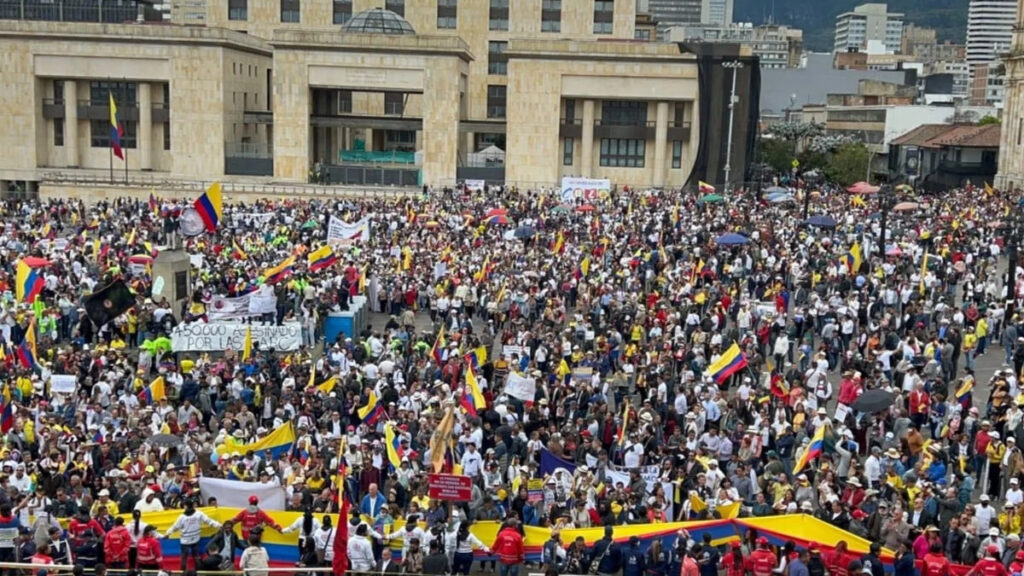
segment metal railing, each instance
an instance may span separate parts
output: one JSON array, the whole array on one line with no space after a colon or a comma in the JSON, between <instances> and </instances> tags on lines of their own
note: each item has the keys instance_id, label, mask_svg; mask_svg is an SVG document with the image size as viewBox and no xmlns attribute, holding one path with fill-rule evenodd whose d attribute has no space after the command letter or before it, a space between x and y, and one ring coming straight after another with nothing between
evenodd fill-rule
<instances>
[{"instance_id":1,"label":"metal railing","mask_svg":"<svg viewBox=\"0 0 1024 576\"><path fill-rule=\"evenodd\" d=\"M130 173L126 184L121 174L112 183L106 173L98 174L76 174L54 171L44 173L39 180L42 185L66 185L124 189L154 190L158 196L170 193L176 196L197 196L214 181L172 179L154 174L140 173ZM420 188L411 186L405 187L382 185L323 185L284 183L255 183L222 181L222 190L227 194L309 197L345 197L355 195L388 198L402 198L417 192Z\"/></svg>"}]
</instances>

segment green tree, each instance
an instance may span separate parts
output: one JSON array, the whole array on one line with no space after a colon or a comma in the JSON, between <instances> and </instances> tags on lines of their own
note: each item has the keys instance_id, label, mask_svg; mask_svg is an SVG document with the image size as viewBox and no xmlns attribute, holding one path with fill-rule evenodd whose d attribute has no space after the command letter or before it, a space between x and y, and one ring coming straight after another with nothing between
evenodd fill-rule
<instances>
[{"instance_id":1,"label":"green tree","mask_svg":"<svg viewBox=\"0 0 1024 576\"><path fill-rule=\"evenodd\" d=\"M980 126L990 125L997 124L995 125L1001 124L1001 120L998 118L991 115L986 115L980 119L976 124Z\"/></svg>"},{"instance_id":2,"label":"green tree","mask_svg":"<svg viewBox=\"0 0 1024 576\"><path fill-rule=\"evenodd\" d=\"M825 169L825 173L829 180L836 182L843 186L847 186L864 179L868 168L869 154L866 146L862 143L851 143L840 146L832 155L829 162Z\"/></svg>"},{"instance_id":3,"label":"green tree","mask_svg":"<svg viewBox=\"0 0 1024 576\"><path fill-rule=\"evenodd\" d=\"M787 172L790 168L792 160L794 157L794 143L790 141L778 139L763 139L760 141L762 156L762 162L768 164L775 170L780 173Z\"/></svg>"}]
</instances>

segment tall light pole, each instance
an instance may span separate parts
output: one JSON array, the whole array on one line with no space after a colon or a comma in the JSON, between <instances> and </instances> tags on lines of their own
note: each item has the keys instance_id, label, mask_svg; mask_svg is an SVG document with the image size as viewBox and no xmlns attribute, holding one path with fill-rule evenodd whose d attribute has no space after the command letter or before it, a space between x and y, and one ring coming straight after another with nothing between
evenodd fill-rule
<instances>
[{"instance_id":1,"label":"tall light pole","mask_svg":"<svg viewBox=\"0 0 1024 576\"><path fill-rule=\"evenodd\" d=\"M725 161L724 170L725 189L727 193L730 188L731 158L733 134L735 106L737 99L736 91L737 79L737 70L744 67L743 63L737 60L723 62L722 66L727 69L732 69L732 85L729 106L729 126L727 140L727 153Z\"/></svg>"}]
</instances>

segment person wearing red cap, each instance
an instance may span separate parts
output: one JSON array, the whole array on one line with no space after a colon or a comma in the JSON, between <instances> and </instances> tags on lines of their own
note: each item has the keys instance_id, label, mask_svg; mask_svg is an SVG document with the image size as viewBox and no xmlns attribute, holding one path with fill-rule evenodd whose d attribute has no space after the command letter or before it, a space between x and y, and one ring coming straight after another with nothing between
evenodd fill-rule
<instances>
[{"instance_id":1,"label":"person wearing red cap","mask_svg":"<svg viewBox=\"0 0 1024 576\"><path fill-rule=\"evenodd\" d=\"M756 540L758 548L749 555L747 559L748 565L748 570L753 573L753 576L771 576L777 564L777 560L775 555L769 548L769 543L766 538L761 537Z\"/></svg>"},{"instance_id":2,"label":"person wearing red cap","mask_svg":"<svg viewBox=\"0 0 1024 576\"><path fill-rule=\"evenodd\" d=\"M254 495L249 498L249 506L237 514L233 519L234 524L241 524L242 535L243 539L248 540L251 531L258 527L267 525L280 532L283 528L258 506L260 500Z\"/></svg>"},{"instance_id":3,"label":"person wearing red cap","mask_svg":"<svg viewBox=\"0 0 1024 576\"><path fill-rule=\"evenodd\" d=\"M1024 549L1019 549L1016 554L1013 560L1010 564L1009 569L1010 574L1020 573L1024 573Z\"/></svg>"},{"instance_id":4,"label":"person wearing red cap","mask_svg":"<svg viewBox=\"0 0 1024 576\"><path fill-rule=\"evenodd\" d=\"M986 557L980 560L967 572L966 576L1009 576L1009 573L999 560L1000 552L999 547L994 544L989 544L986 548Z\"/></svg>"},{"instance_id":5,"label":"person wearing red cap","mask_svg":"<svg viewBox=\"0 0 1024 576\"><path fill-rule=\"evenodd\" d=\"M746 561L743 555L742 543L738 540L732 542L730 552L722 557L722 566L726 572L726 576L745 576L747 570Z\"/></svg>"}]
</instances>

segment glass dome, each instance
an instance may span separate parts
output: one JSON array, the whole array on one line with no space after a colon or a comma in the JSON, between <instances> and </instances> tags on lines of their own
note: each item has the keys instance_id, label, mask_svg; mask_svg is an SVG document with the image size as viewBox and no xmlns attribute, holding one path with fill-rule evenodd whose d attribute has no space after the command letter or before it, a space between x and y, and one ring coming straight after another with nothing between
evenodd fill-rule
<instances>
[{"instance_id":1,"label":"glass dome","mask_svg":"<svg viewBox=\"0 0 1024 576\"><path fill-rule=\"evenodd\" d=\"M378 34L415 35L415 31L412 27L404 18L393 12L385 9L377 8L354 14L350 20L343 25L342 30L346 32Z\"/></svg>"}]
</instances>

